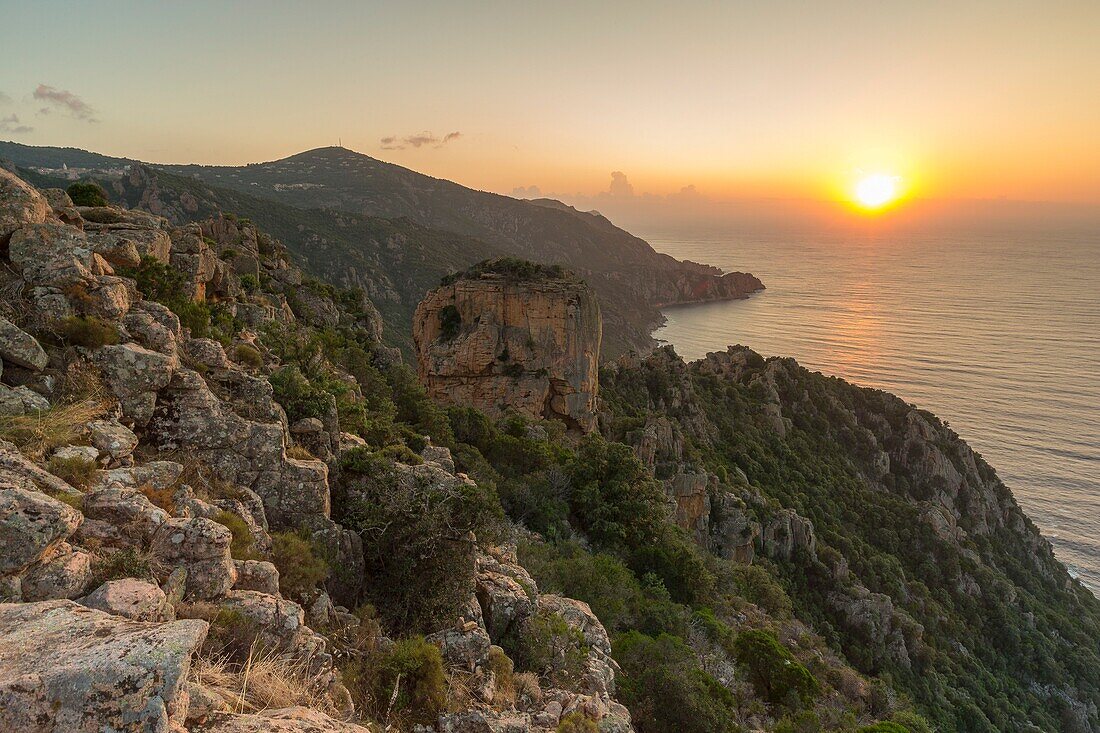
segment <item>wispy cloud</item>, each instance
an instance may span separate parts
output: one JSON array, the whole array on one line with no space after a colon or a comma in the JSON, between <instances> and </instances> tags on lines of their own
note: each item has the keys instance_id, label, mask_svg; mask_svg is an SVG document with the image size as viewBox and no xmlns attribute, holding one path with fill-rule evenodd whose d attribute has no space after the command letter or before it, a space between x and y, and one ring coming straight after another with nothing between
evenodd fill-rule
<instances>
[{"instance_id":1,"label":"wispy cloud","mask_svg":"<svg viewBox=\"0 0 1100 733\"><path fill-rule=\"evenodd\" d=\"M0 119L0 132L16 134L22 134L32 132L34 128L20 123L20 119L16 114L12 114L4 118Z\"/></svg>"},{"instance_id":2,"label":"wispy cloud","mask_svg":"<svg viewBox=\"0 0 1100 733\"><path fill-rule=\"evenodd\" d=\"M33 94L34 99L44 102L48 105L42 108L38 114L48 114L54 109L60 109L67 112L76 118L92 123L97 122L94 109L76 94L66 90L60 90L44 84L39 84Z\"/></svg>"},{"instance_id":3,"label":"wispy cloud","mask_svg":"<svg viewBox=\"0 0 1100 733\"><path fill-rule=\"evenodd\" d=\"M426 146L430 146L434 148L440 148L448 143L461 137L461 132L455 131L447 134L440 138L430 132L424 132L403 137L393 136L384 137L380 139L380 147L385 150L400 150L408 148L420 148Z\"/></svg>"},{"instance_id":4,"label":"wispy cloud","mask_svg":"<svg viewBox=\"0 0 1100 733\"><path fill-rule=\"evenodd\" d=\"M0 90L0 105L10 104L12 100L10 96Z\"/></svg>"}]
</instances>

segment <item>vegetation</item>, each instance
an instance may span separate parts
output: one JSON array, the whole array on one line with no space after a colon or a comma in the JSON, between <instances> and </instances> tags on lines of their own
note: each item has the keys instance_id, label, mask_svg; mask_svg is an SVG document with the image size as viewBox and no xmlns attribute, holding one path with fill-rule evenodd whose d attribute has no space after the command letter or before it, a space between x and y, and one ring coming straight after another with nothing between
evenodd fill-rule
<instances>
[{"instance_id":1,"label":"vegetation","mask_svg":"<svg viewBox=\"0 0 1100 733\"><path fill-rule=\"evenodd\" d=\"M249 527L241 517L229 511L221 511L214 517L214 521L218 522L229 529L232 535L232 539L230 548L232 557L237 560L249 560L260 559L260 555L253 549L254 537Z\"/></svg>"},{"instance_id":2,"label":"vegetation","mask_svg":"<svg viewBox=\"0 0 1100 733\"><path fill-rule=\"evenodd\" d=\"M55 456L50 458L47 467L48 471L72 486L79 489L86 488L92 481L98 467L95 461L81 456L74 456L66 458Z\"/></svg>"},{"instance_id":3,"label":"vegetation","mask_svg":"<svg viewBox=\"0 0 1100 733\"><path fill-rule=\"evenodd\" d=\"M70 198L76 206L87 206L92 207L107 206L108 202L105 191L97 184L93 182L77 182L70 185L66 190Z\"/></svg>"},{"instance_id":4,"label":"vegetation","mask_svg":"<svg viewBox=\"0 0 1100 733\"><path fill-rule=\"evenodd\" d=\"M303 599L327 577L329 572L329 565L315 548L307 534L285 531L272 533L272 561L279 571L279 583L281 594L294 599Z\"/></svg>"},{"instance_id":5,"label":"vegetation","mask_svg":"<svg viewBox=\"0 0 1100 733\"><path fill-rule=\"evenodd\" d=\"M747 670L749 678L760 697L775 705L786 705L793 708L797 708L810 702L820 691L819 683L778 641L771 632L757 630L748 630L740 633L733 646L739 663Z\"/></svg>"},{"instance_id":6,"label":"vegetation","mask_svg":"<svg viewBox=\"0 0 1100 733\"><path fill-rule=\"evenodd\" d=\"M115 344L119 343L119 335L117 327L113 324L93 316L72 316L62 320L57 327L57 334L65 343L90 349L94 349L104 345Z\"/></svg>"},{"instance_id":7,"label":"vegetation","mask_svg":"<svg viewBox=\"0 0 1100 733\"><path fill-rule=\"evenodd\" d=\"M342 669L342 679L350 690L358 708L365 711L371 719L397 724L403 730L415 724L433 725L446 702L446 686L442 658L439 648L422 637L412 637L398 641L388 653L378 650L353 660Z\"/></svg>"},{"instance_id":8,"label":"vegetation","mask_svg":"<svg viewBox=\"0 0 1100 733\"><path fill-rule=\"evenodd\" d=\"M460 272L445 276L441 280L441 285L447 285L462 279L475 279L489 274L502 276L510 282L525 282L548 279L559 279L570 275L562 266L555 264L547 265L513 257L499 257L480 261Z\"/></svg>"}]
</instances>

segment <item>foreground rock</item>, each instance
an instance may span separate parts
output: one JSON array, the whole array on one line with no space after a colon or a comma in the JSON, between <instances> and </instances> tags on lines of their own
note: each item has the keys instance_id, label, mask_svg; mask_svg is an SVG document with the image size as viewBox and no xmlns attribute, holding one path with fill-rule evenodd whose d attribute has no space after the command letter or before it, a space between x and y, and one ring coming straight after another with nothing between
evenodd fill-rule
<instances>
[{"instance_id":1,"label":"foreground rock","mask_svg":"<svg viewBox=\"0 0 1100 733\"><path fill-rule=\"evenodd\" d=\"M187 695L181 695L193 653L201 646L207 631L206 621L188 620L159 625L129 621L63 600L24 604L0 604L0 730L26 733L51 732L78 733L167 731L172 725L181 725L186 716Z\"/></svg>"},{"instance_id":2,"label":"foreground rock","mask_svg":"<svg viewBox=\"0 0 1100 733\"><path fill-rule=\"evenodd\" d=\"M496 416L509 408L533 418L558 418L572 428L587 432L594 428L602 324L597 299L585 284L558 271L525 263L535 274L511 272L512 264L492 261L429 294L418 306L413 323L420 379L432 397L445 403L474 406Z\"/></svg>"}]
</instances>

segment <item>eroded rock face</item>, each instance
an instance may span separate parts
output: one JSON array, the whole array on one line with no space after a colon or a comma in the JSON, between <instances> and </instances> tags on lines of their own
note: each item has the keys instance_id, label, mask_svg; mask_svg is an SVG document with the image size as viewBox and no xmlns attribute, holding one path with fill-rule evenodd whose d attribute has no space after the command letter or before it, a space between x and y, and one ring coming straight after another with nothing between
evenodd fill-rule
<instances>
[{"instance_id":1,"label":"eroded rock face","mask_svg":"<svg viewBox=\"0 0 1100 733\"><path fill-rule=\"evenodd\" d=\"M186 695L181 695L193 653L201 646L208 628L204 620L186 620L161 625L130 621L63 600L23 604L0 604L0 730L28 733L77 733L166 731L174 724L182 724L186 716Z\"/></svg>"},{"instance_id":2,"label":"eroded rock face","mask_svg":"<svg viewBox=\"0 0 1100 733\"><path fill-rule=\"evenodd\" d=\"M8 484L0 483L0 576L21 572L35 562L41 559L74 532L80 524L83 516L71 507L38 491L31 491Z\"/></svg>"},{"instance_id":3,"label":"eroded rock face","mask_svg":"<svg viewBox=\"0 0 1100 733\"><path fill-rule=\"evenodd\" d=\"M532 417L560 419L571 427L586 432L595 427L595 406L602 325L597 301L586 285L569 277L542 277L522 281L495 274L484 274L476 278L466 277L432 291L418 307L413 324L420 378L432 397L445 403L471 405L492 414L499 414L507 407Z\"/></svg>"}]
</instances>

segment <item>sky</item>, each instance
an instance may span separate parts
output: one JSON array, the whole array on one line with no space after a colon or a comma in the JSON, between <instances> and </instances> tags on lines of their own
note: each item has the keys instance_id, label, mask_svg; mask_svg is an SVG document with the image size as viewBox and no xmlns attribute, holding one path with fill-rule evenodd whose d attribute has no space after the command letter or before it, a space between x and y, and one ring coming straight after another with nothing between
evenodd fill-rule
<instances>
[{"instance_id":1,"label":"sky","mask_svg":"<svg viewBox=\"0 0 1100 733\"><path fill-rule=\"evenodd\" d=\"M627 195L643 200L843 199L868 172L895 175L911 197L1100 203L1100 1L1051 2L784 2L437 2L67 2L0 0L0 138L29 144L71 146L154 162L234 164L272 160L311 148L336 144L476 188L524 196L550 195L582 203Z\"/></svg>"}]
</instances>

